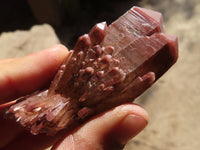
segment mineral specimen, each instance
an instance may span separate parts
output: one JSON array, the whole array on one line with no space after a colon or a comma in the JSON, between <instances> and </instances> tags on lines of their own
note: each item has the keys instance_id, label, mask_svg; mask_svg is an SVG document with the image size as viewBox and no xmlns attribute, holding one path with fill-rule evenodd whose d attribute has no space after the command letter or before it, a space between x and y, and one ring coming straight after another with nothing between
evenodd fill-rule
<instances>
[{"instance_id":1,"label":"mineral specimen","mask_svg":"<svg viewBox=\"0 0 200 150\"><path fill-rule=\"evenodd\" d=\"M138 7L133 7L109 26L105 22L99 23L93 27L89 33L84 35L79 38L73 50L71 51L52 82L50 88L41 92L21 98L17 104L11 106L7 111L6 115L14 118L23 126L30 129L31 133L36 134L40 133L53 134L65 128L70 129L80 124L97 114L126 102L132 102L138 96L148 88L164 73L176 62L178 55L177 38L163 33L162 16L160 13L142 8Z\"/></svg>"}]
</instances>

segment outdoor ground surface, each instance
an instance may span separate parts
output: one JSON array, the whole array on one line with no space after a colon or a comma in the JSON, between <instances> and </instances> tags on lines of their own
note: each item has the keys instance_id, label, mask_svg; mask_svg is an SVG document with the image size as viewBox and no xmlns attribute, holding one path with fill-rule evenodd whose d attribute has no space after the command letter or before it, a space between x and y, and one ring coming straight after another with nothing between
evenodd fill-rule
<instances>
[{"instance_id":1,"label":"outdoor ground surface","mask_svg":"<svg viewBox=\"0 0 200 150\"><path fill-rule=\"evenodd\" d=\"M179 58L177 63L147 91L135 101L144 107L149 113L150 120L149 124L142 133L128 143L124 150L198 150L200 146L199 137L200 139L200 67L200 4L199 0L144 0L136 3L138 5L147 8L162 12L163 14L165 26L165 32L177 36L179 40ZM6 33L3 30L0 36L0 58L17 57L25 55L34 51L38 51L41 49L46 48L59 42L59 40L63 43L72 48L78 36L78 32L85 33L92 27L92 23L101 21L103 19L99 19L97 14L97 19L90 22L89 25L84 24L81 28L76 26L73 27L69 25L53 29L51 26L47 25L34 26L30 31L15 31L12 27L12 32ZM128 1L124 2L118 2L113 4L114 10L120 10L116 15L120 15L132 6L133 2ZM110 21L116 18L111 15L110 17ZM109 11L106 15L109 16ZM104 16L103 14L98 16ZM31 22L36 22L32 20Z\"/></svg>"}]
</instances>

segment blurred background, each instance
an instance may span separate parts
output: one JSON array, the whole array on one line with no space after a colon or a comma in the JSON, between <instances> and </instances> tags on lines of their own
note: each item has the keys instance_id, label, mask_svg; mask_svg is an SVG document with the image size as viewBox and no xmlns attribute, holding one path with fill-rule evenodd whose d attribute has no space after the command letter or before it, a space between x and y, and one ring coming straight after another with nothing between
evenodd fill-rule
<instances>
[{"instance_id":1,"label":"blurred background","mask_svg":"<svg viewBox=\"0 0 200 150\"><path fill-rule=\"evenodd\" d=\"M135 5L158 11L160 11L163 15L165 27L165 32L177 36L179 40L179 58L177 63L147 91L135 101L144 107L149 113L150 120L149 124L144 131L126 145L125 150L198 150L200 146L200 82L200 4L199 0L117 0L45 0L20 0L16 1L10 0L1 0L0 5L0 59L12 57L19 57L48 47L58 43L61 43L72 49L78 37L91 29L93 25L99 22L105 21L109 24Z\"/></svg>"}]
</instances>

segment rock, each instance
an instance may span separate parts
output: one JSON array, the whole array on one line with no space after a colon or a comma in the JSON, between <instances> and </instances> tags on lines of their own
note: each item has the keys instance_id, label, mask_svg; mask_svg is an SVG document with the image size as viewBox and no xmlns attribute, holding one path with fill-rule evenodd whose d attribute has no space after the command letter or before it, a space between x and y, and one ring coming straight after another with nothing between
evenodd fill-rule
<instances>
[{"instance_id":1,"label":"rock","mask_svg":"<svg viewBox=\"0 0 200 150\"><path fill-rule=\"evenodd\" d=\"M6 58L19 57L29 54L33 52L39 51L43 49L47 48L58 43L60 43L53 29L50 25L46 24L42 25L34 25L29 31L25 31L19 30L12 32L3 32L0 36L0 50L1 48L0 55L0 59Z\"/></svg>"}]
</instances>

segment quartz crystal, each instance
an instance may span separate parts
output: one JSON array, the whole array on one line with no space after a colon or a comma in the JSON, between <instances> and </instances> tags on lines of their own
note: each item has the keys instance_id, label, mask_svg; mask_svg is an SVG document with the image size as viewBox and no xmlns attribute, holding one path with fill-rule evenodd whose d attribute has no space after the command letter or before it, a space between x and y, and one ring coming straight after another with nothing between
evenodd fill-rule
<instances>
[{"instance_id":1,"label":"quartz crystal","mask_svg":"<svg viewBox=\"0 0 200 150\"><path fill-rule=\"evenodd\" d=\"M51 84L50 88L34 94L21 98L18 103L14 104L6 111L6 116L14 118L23 126L27 128L34 134L42 133L53 134L63 129L70 130L75 127L86 121L93 116L114 107L127 102L131 102L148 88L176 62L178 56L177 37L163 33L163 23L161 13L138 7L133 7L109 26L104 22L96 24L89 33L84 35L79 38L73 50L69 54L64 63L60 68Z\"/></svg>"}]
</instances>

